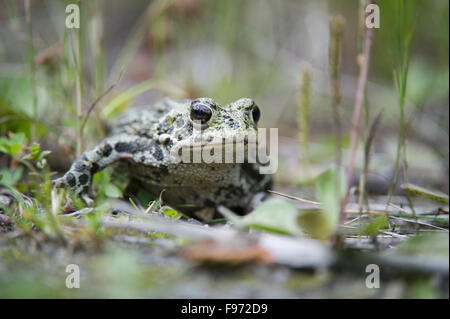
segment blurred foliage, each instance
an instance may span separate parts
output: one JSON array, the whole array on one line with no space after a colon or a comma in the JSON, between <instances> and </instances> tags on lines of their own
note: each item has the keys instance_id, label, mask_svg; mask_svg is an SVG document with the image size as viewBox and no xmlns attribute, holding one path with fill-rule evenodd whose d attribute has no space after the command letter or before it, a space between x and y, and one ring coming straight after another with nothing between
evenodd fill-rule
<instances>
[{"instance_id":1,"label":"blurred foliage","mask_svg":"<svg viewBox=\"0 0 450 319\"><path fill-rule=\"evenodd\" d=\"M308 236L326 241L341 231L338 227L340 206L345 187L341 169L329 166L334 160L338 138L333 130L332 101L328 72L329 20L336 12L345 19L345 29L342 33L339 72L342 115L342 159L346 160L351 114L358 70L357 57L362 45L357 1L235 0L162 0L125 2L117 0L82 1L80 38L77 44L77 32L64 28L65 6L73 1L31 1L34 54L31 50L22 1L2 0L0 4L0 183L15 200L15 207L0 206L0 210L13 221L16 230L25 236L6 249L0 247L0 297L81 297L78 292L62 287L64 272L48 275L48 265L53 265L53 259L26 253L32 247L53 251L61 247L70 254L78 249L86 253L123 234L103 230L101 222L109 212L108 201L125 195L126 179L108 168L94 176L95 208L88 208L68 190L51 191L51 169L67 167L74 156L80 121L87 113L90 105L111 85L117 84L113 91L102 99L91 113L82 137L86 148L93 146L106 135L108 122L134 104L147 105L164 95L180 98L211 96L223 105L244 96L253 98L262 110L261 127L278 127L281 137L280 171L276 180L283 188L303 183L305 193L311 188L323 206L318 209L301 209L285 199L270 199L242 218L226 211L226 216L237 226L297 236ZM383 113L383 119L374 142L370 174L389 177L395 160L395 146L400 118L404 119L404 132L408 142L408 165L424 187L408 184L407 191L448 203L448 195L427 190L437 186L443 192L448 192L449 2L439 0L407 0L408 23L399 24L397 1L380 0L381 28L376 30L371 57L364 126L376 114ZM142 265L143 254L128 249L112 249L87 262L90 272L83 280L83 297L119 297L160 296L162 290L169 295L168 282L179 281L189 286L191 274L179 265ZM448 234L419 235L402 243L395 253L424 256L448 256ZM140 213L157 213L174 221L183 215L141 190L130 201ZM374 241L382 230L392 230L384 213L367 219L354 232ZM409 284L410 297L428 298L439 296L438 289L427 279L420 278ZM393 69L402 64L406 37L409 47L407 75L393 81ZM82 114L77 114L76 97L78 75L82 93ZM82 227L60 213L84 215ZM165 234L149 234L142 239L166 240ZM36 259L40 260L38 270L32 271L25 265ZM306 63L309 67L303 73L303 87L300 94L300 67ZM310 282L299 275L295 282L297 288ZM29 57L35 68L34 83L30 75ZM296 138L300 132L303 152L299 152ZM431 222L434 216L415 216ZM394 85L405 90L400 96ZM3 218L0 222L0 232L4 229ZM398 31L404 35L399 44ZM178 294L186 297L182 287Z\"/></svg>"},{"instance_id":2,"label":"blurred foliage","mask_svg":"<svg viewBox=\"0 0 450 319\"><path fill-rule=\"evenodd\" d=\"M433 257L444 258L449 256L449 233L438 233L436 234L421 234L412 238L411 238L400 245L395 249L395 254L401 254L413 256L417 255L424 256L428 258Z\"/></svg>"}]
</instances>

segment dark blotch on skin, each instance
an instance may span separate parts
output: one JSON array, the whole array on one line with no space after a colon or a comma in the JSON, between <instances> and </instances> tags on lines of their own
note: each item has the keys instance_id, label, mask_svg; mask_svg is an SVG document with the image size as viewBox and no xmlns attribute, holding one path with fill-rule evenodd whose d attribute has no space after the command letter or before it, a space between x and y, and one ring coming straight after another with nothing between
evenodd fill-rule
<instances>
[{"instance_id":1,"label":"dark blotch on skin","mask_svg":"<svg viewBox=\"0 0 450 319\"><path fill-rule=\"evenodd\" d=\"M91 170L91 174L94 174L99 171L99 167L100 168L98 164L97 163L93 163L90 172Z\"/></svg>"},{"instance_id":2,"label":"dark blotch on skin","mask_svg":"<svg viewBox=\"0 0 450 319\"><path fill-rule=\"evenodd\" d=\"M162 161L164 158L163 152L162 152L161 148L157 145L155 145L155 148L153 154L154 158L158 160L158 161Z\"/></svg>"},{"instance_id":3,"label":"dark blotch on skin","mask_svg":"<svg viewBox=\"0 0 450 319\"><path fill-rule=\"evenodd\" d=\"M115 150L120 153L132 153L131 150L132 147L131 146L129 143L120 142L115 145Z\"/></svg>"},{"instance_id":4,"label":"dark blotch on skin","mask_svg":"<svg viewBox=\"0 0 450 319\"><path fill-rule=\"evenodd\" d=\"M264 175L260 174L253 164L249 163L243 163L242 166L243 172L249 176L252 179L258 182L262 181L264 177Z\"/></svg>"},{"instance_id":5,"label":"dark blotch on skin","mask_svg":"<svg viewBox=\"0 0 450 319\"><path fill-rule=\"evenodd\" d=\"M103 157L107 157L111 154L112 150L112 147L108 144L107 143L103 149L103 152L102 153Z\"/></svg>"},{"instance_id":6,"label":"dark blotch on skin","mask_svg":"<svg viewBox=\"0 0 450 319\"><path fill-rule=\"evenodd\" d=\"M187 135L190 136L192 135L193 131L193 127L192 123L189 123L189 126L188 124L186 128L187 132Z\"/></svg>"},{"instance_id":7,"label":"dark blotch on skin","mask_svg":"<svg viewBox=\"0 0 450 319\"><path fill-rule=\"evenodd\" d=\"M85 185L88 182L89 178L87 174L83 174L79 177L79 181L81 185Z\"/></svg>"},{"instance_id":8,"label":"dark blotch on skin","mask_svg":"<svg viewBox=\"0 0 450 319\"><path fill-rule=\"evenodd\" d=\"M69 186L74 187L76 183L76 180L73 174L72 173L68 173L66 176L66 180Z\"/></svg>"}]
</instances>

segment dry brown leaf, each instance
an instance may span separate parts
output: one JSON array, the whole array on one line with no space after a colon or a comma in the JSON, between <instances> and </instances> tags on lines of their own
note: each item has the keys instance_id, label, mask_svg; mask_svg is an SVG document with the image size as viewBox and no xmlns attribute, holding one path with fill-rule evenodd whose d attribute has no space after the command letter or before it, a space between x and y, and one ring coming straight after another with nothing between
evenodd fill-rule
<instances>
[{"instance_id":1,"label":"dry brown leaf","mask_svg":"<svg viewBox=\"0 0 450 319\"><path fill-rule=\"evenodd\" d=\"M215 264L240 265L250 263L267 263L271 261L270 254L258 244L254 242L250 243L222 243L210 240L205 240L185 246L180 252L180 256L203 264Z\"/></svg>"}]
</instances>

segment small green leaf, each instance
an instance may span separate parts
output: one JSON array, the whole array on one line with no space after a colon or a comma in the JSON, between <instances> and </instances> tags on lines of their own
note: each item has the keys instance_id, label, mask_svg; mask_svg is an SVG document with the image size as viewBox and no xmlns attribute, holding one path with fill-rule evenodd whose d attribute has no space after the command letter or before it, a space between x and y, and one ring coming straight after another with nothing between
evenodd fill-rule
<instances>
[{"instance_id":1,"label":"small green leaf","mask_svg":"<svg viewBox=\"0 0 450 319\"><path fill-rule=\"evenodd\" d=\"M22 176L23 171L23 167L22 166L18 166L12 171L5 169L1 169L0 172L0 182L5 185L12 187L16 185L19 181Z\"/></svg>"},{"instance_id":2,"label":"small green leaf","mask_svg":"<svg viewBox=\"0 0 450 319\"><path fill-rule=\"evenodd\" d=\"M110 183L106 185L105 184L105 189L104 191L106 196L110 198L118 198L122 197L122 192L120 188L114 184Z\"/></svg>"},{"instance_id":3,"label":"small green leaf","mask_svg":"<svg viewBox=\"0 0 450 319\"><path fill-rule=\"evenodd\" d=\"M327 224L325 228L329 229L331 235L337 229L339 220L340 208L341 200L345 193L345 185L344 172L333 167L320 175L316 183L316 189L317 195L322 205L322 211Z\"/></svg>"},{"instance_id":4,"label":"small green leaf","mask_svg":"<svg viewBox=\"0 0 450 319\"><path fill-rule=\"evenodd\" d=\"M52 152L48 150L44 150L46 151L43 151L39 154L38 159L40 162L45 157L51 153Z\"/></svg>"},{"instance_id":5,"label":"small green leaf","mask_svg":"<svg viewBox=\"0 0 450 319\"><path fill-rule=\"evenodd\" d=\"M304 210L299 214L298 221L303 230L312 237L321 240L326 240L333 234L335 230L333 225L329 222L322 210Z\"/></svg>"},{"instance_id":6,"label":"small green leaf","mask_svg":"<svg viewBox=\"0 0 450 319\"><path fill-rule=\"evenodd\" d=\"M383 215L376 216L370 219L370 221L364 226L363 233L367 235L372 237L376 236L381 229L384 229L388 227L388 218L385 214L381 214Z\"/></svg>"},{"instance_id":7,"label":"small green leaf","mask_svg":"<svg viewBox=\"0 0 450 319\"><path fill-rule=\"evenodd\" d=\"M6 153L12 156L19 152L22 146L23 142L25 138L25 134L23 133L17 133L8 139L4 137L0 138L0 152Z\"/></svg>"},{"instance_id":8,"label":"small green leaf","mask_svg":"<svg viewBox=\"0 0 450 319\"><path fill-rule=\"evenodd\" d=\"M181 215L174 209L168 206L164 206L160 208L163 214L173 219L177 219L181 217Z\"/></svg>"},{"instance_id":9,"label":"small green leaf","mask_svg":"<svg viewBox=\"0 0 450 319\"><path fill-rule=\"evenodd\" d=\"M18 153L20 151L21 147L22 146L18 144L14 144L9 147L9 152L7 152L11 155L14 155Z\"/></svg>"},{"instance_id":10,"label":"small green leaf","mask_svg":"<svg viewBox=\"0 0 450 319\"><path fill-rule=\"evenodd\" d=\"M23 133L15 133L10 139L10 144L13 145L22 145L23 142L25 138L25 134Z\"/></svg>"},{"instance_id":11,"label":"small green leaf","mask_svg":"<svg viewBox=\"0 0 450 319\"><path fill-rule=\"evenodd\" d=\"M281 198L273 198L264 202L249 214L243 217L239 217L231 212L223 212L226 217L239 227L246 228L256 228L277 233L289 234L297 236L301 236L303 233L298 223L298 219L299 213L296 207L286 200Z\"/></svg>"},{"instance_id":12,"label":"small green leaf","mask_svg":"<svg viewBox=\"0 0 450 319\"><path fill-rule=\"evenodd\" d=\"M449 196L443 193L436 191L432 191L416 185L412 184L403 184L402 183L401 188L410 192L411 193L427 197L435 201L444 203L448 204L449 202Z\"/></svg>"},{"instance_id":13,"label":"small green leaf","mask_svg":"<svg viewBox=\"0 0 450 319\"><path fill-rule=\"evenodd\" d=\"M41 151L40 145L36 143L33 143L31 147L29 149L30 152L22 157L22 159L26 159L35 160L37 159Z\"/></svg>"}]
</instances>

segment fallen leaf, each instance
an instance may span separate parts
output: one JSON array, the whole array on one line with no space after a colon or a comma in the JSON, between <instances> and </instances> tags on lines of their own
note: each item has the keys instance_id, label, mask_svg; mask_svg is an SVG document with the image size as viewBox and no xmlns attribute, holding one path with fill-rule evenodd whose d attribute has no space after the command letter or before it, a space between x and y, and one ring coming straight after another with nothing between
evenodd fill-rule
<instances>
[{"instance_id":1,"label":"fallen leaf","mask_svg":"<svg viewBox=\"0 0 450 319\"><path fill-rule=\"evenodd\" d=\"M206 240L188 245L181 249L179 253L182 257L204 264L213 264L217 265L220 264L233 265L233 266L251 263L267 263L271 261L271 258L268 252L255 242L246 243L242 242L237 243L233 242L227 243L210 240Z\"/></svg>"}]
</instances>

